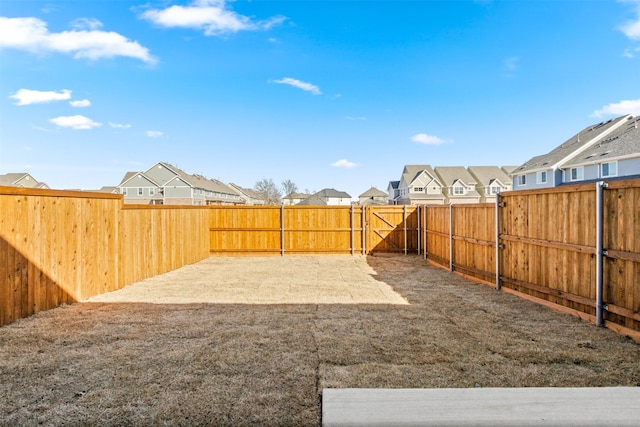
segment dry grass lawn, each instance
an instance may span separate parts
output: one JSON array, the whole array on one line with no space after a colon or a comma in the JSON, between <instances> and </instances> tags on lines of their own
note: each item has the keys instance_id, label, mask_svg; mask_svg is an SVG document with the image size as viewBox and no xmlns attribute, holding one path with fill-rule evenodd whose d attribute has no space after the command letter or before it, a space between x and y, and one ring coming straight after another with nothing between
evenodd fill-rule
<instances>
[{"instance_id":1,"label":"dry grass lawn","mask_svg":"<svg viewBox=\"0 0 640 427\"><path fill-rule=\"evenodd\" d=\"M268 258L214 258L86 302L61 307L0 328L0 425L320 425L320 394L324 387L412 388L417 387L505 387L640 386L640 346L623 336L465 279L429 265L420 257L368 257L354 256L302 257L289 256Z\"/></svg>"}]
</instances>

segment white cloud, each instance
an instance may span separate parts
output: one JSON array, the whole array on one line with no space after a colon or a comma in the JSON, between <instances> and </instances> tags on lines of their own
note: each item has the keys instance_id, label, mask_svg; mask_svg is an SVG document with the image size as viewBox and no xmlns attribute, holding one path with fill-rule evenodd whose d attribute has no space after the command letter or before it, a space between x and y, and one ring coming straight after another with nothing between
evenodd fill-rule
<instances>
[{"instance_id":1,"label":"white cloud","mask_svg":"<svg viewBox=\"0 0 640 427\"><path fill-rule=\"evenodd\" d=\"M249 17L238 14L228 9L225 0L197 0L187 6L174 5L164 9L150 9L141 14L143 18L163 27L176 27L203 30L205 35L212 36L243 31L266 30L283 22L285 18L281 16L274 17L261 21L254 21Z\"/></svg>"},{"instance_id":2,"label":"white cloud","mask_svg":"<svg viewBox=\"0 0 640 427\"><path fill-rule=\"evenodd\" d=\"M131 128L131 125L129 124L121 124L117 123L109 122L109 126L113 127L111 128L122 129L127 129Z\"/></svg>"},{"instance_id":3,"label":"white cloud","mask_svg":"<svg viewBox=\"0 0 640 427\"><path fill-rule=\"evenodd\" d=\"M79 108L83 108L91 106L91 102L87 99L82 99L84 100L78 100L70 101L69 104L73 107Z\"/></svg>"},{"instance_id":4,"label":"white cloud","mask_svg":"<svg viewBox=\"0 0 640 427\"><path fill-rule=\"evenodd\" d=\"M624 100L617 103L612 103L604 106L600 109L593 112L592 115L594 117L599 117L613 115L620 115L631 114L635 116L640 115L640 99L635 100Z\"/></svg>"},{"instance_id":5,"label":"white cloud","mask_svg":"<svg viewBox=\"0 0 640 427\"><path fill-rule=\"evenodd\" d=\"M341 168L352 169L360 166L361 165L347 160L348 159L341 159L331 164L331 166Z\"/></svg>"},{"instance_id":6,"label":"white cloud","mask_svg":"<svg viewBox=\"0 0 640 427\"><path fill-rule=\"evenodd\" d=\"M164 133L160 131L148 130L147 132L146 130L146 135L151 138L159 138L164 136Z\"/></svg>"},{"instance_id":7,"label":"white cloud","mask_svg":"<svg viewBox=\"0 0 640 427\"><path fill-rule=\"evenodd\" d=\"M81 115L75 115L73 116L62 116L51 119L49 121L54 124L61 127L65 127L77 130L81 130L90 129L101 126L101 123L96 122L89 118Z\"/></svg>"},{"instance_id":8,"label":"white cloud","mask_svg":"<svg viewBox=\"0 0 640 427\"><path fill-rule=\"evenodd\" d=\"M439 145L445 143L446 141L437 136L429 135L424 133L420 133L415 135L410 139L414 142L427 145Z\"/></svg>"},{"instance_id":9,"label":"white cloud","mask_svg":"<svg viewBox=\"0 0 640 427\"><path fill-rule=\"evenodd\" d=\"M37 53L54 52L73 54L74 58L86 58L94 60L102 58L112 58L118 56L136 58L148 63L155 63L156 59L150 55L149 50L142 46L138 42L132 41L117 33L97 30L99 21L91 20L83 21L83 25L94 29L86 30L77 30L54 33L49 32L46 23L40 19L31 17L21 18L12 18L0 17L0 48L9 48Z\"/></svg>"},{"instance_id":10,"label":"white cloud","mask_svg":"<svg viewBox=\"0 0 640 427\"><path fill-rule=\"evenodd\" d=\"M277 80L272 80L273 83L284 84L292 86L310 92L315 95L320 95L321 93L319 87L310 83L287 77Z\"/></svg>"},{"instance_id":11,"label":"white cloud","mask_svg":"<svg viewBox=\"0 0 640 427\"><path fill-rule=\"evenodd\" d=\"M48 91L42 91L26 89L20 89L14 94L9 97L17 100L16 105L21 106L42 103L47 103L55 101L67 100L71 98L71 91L64 89L60 92Z\"/></svg>"},{"instance_id":12,"label":"white cloud","mask_svg":"<svg viewBox=\"0 0 640 427\"><path fill-rule=\"evenodd\" d=\"M503 64L506 69L510 71L513 71L517 69L519 64L520 58L516 56L506 58L503 60Z\"/></svg>"},{"instance_id":13,"label":"white cloud","mask_svg":"<svg viewBox=\"0 0 640 427\"><path fill-rule=\"evenodd\" d=\"M93 18L78 18L71 23L72 27L77 30L97 30L103 27L103 23L98 20Z\"/></svg>"},{"instance_id":14,"label":"white cloud","mask_svg":"<svg viewBox=\"0 0 640 427\"><path fill-rule=\"evenodd\" d=\"M640 1L636 0L619 0L623 3L628 3L634 6L636 11L636 16L633 21L629 21L619 27L620 31L622 31L629 39L633 40L640 41Z\"/></svg>"}]
</instances>

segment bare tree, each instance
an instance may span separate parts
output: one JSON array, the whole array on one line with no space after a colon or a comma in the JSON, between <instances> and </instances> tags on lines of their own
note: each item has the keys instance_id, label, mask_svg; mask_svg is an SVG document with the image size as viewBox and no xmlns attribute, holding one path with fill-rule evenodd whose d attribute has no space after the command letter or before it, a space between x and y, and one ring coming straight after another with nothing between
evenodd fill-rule
<instances>
[{"instance_id":1,"label":"bare tree","mask_svg":"<svg viewBox=\"0 0 640 427\"><path fill-rule=\"evenodd\" d=\"M288 179L285 179L281 184L283 192L285 196L298 191L298 187L297 186L292 180Z\"/></svg>"},{"instance_id":2,"label":"bare tree","mask_svg":"<svg viewBox=\"0 0 640 427\"><path fill-rule=\"evenodd\" d=\"M260 198L264 201L266 205L279 205L281 202L281 195L280 191L272 179L263 178L255 184L254 189L260 196Z\"/></svg>"}]
</instances>

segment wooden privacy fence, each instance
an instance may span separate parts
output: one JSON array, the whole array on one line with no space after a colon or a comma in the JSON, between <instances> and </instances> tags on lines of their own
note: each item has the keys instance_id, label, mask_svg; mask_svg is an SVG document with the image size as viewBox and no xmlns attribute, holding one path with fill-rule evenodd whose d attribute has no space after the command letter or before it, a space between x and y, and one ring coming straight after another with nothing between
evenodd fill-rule
<instances>
[{"instance_id":1,"label":"wooden privacy fence","mask_svg":"<svg viewBox=\"0 0 640 427\"><path fill-rule=\"evenodd\" d=\"M125 206L120 195L0 187L0 326L39 311L80 300L204 259L210 255L327 254L423 253L428 260L472 278L544 304L551 305L640 339L640 179L529 191L516 191L500 194L497 204L437 206L366 206L243 207Z\"/></svg>"},{"instance_id":2,"label":"wooden privacy fence","mask_svg":"<svg viewBox=\"0 0 640 427\"><path fill-rule=\"evenodd\" d=\"M640 180L625 180L540 190L514 191L501 194L496 205L456 205L426 208L423 212L424 256L431 261L472 278L544 304L551 304L586 319L638 338L640 329Z\"/></svg>"},{"instance_id":3,"label":"wooden privacy fence","mask_svg":"<svg viewBox=\"0 0 640 427\"><path fill-rule=\"evenodd\" d=\"M418 208L414 206L250 206L243 207L226 206L211 206L210 211L210 254L215 255L244 255L329 254L418 253L420 236Z\"/></svg>"},{"instance_id":4,"label":"wooden privacy fence","mask_svg":"<svg viewBox=\"0 0 640 427\"><path fill-rule=\"evenodd\" d=\"M209 250L206 231L208 220L207 210L184 207L123 206L122 196L79 192L22 189L10 187L0 187L0 325L8 324L20 318L64 304L85 299L98 294L118 289L135 282L209 257Z\"/></svg>"}]
</instances>

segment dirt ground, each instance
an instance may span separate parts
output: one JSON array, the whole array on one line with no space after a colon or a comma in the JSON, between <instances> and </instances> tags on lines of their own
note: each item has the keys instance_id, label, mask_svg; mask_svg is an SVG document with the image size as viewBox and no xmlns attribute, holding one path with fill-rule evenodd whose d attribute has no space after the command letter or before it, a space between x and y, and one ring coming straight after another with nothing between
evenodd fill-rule
<instances>
[{"instance_id":1,"label":"dirt ground","mask_svg":"<svg viewBox=\"0 0 640 427\"><path fill-rule=\"evenodd\" d=\"M262 258L213 258L85 302L51 310L0 328L0 425L319 425L321 389L328 387L407 388L424 387L561 387L640 386L640 345L618 334L463 278L429 265L420 257L289 256Z\"/></svg>"}]
</instances>

